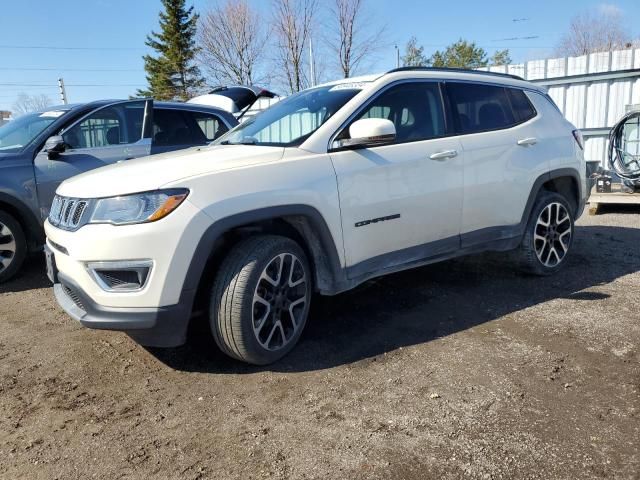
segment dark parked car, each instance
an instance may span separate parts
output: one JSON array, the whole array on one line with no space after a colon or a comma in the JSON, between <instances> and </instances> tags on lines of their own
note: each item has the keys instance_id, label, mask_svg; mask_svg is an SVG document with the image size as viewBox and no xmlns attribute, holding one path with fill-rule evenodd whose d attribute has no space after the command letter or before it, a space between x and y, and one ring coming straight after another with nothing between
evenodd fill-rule
<instances>
[{"instance_id":1,"label":"dark parked car","mask_svg":"<svg viewBox=\"0 0 640 480\"><path fill-rule=\"evenodd\" d=\"M168 102L155 102L150 99L125 101L107 100L75 105L65 105L22 116L0 127L0 283L17 273L27 253L38 251L44 244L43 223L46 218L57 187L65 179L95 168L134 158L207 144L239 123L228 111L203 105Z\"/></svg>"}]
</instances>

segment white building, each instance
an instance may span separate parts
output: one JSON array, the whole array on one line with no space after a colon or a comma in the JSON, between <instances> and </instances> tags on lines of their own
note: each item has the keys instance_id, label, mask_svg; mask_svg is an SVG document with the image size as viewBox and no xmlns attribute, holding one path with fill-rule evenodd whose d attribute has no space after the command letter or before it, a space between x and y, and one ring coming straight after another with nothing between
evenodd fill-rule
<instances>
[{"instance_id":1,"label":"white building","mask_svg":"<svg viewBox=\"0 0 640 480\"><path fill-rule=\"evenodd\" d=\"M585 155L586 160L599 160L605 168L609 129L630 109L640 109L640 48L633 49L608 52L600 52L582 56L537 60L507 66L491 67L487 70L518 75L529 81L547 86L550 95L568 120L581 129L586 140Z\"/></svg>"}]
</instances>

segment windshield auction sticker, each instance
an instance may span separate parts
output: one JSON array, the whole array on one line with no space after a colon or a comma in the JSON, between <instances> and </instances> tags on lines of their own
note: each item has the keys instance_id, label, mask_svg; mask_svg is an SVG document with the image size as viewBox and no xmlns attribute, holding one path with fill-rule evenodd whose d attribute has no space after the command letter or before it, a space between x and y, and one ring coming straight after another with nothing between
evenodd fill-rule
<instances>
[{"instance_id":1,"label":"windshield auction sticker","mask_svg":"<svg viewBox=\"0 0 640 480\"><path fill-rule=\"evenodd\" d=\"M59 117L65 113L65 111L46 111L39 115L40 117L49 118L55 118Z\"/></svg>"},{"instance_id":2,"label":"windshield auction sticker","mask_svg":"<svg viewBox=\"0 0 640 480\"><path fill-rule=\"evenodd\" d=\"M366 84L365 82L355 82L351 83L344 83L338 84L332 87L329 91L347 90L351 90L355 89L358 90L362 90Z\"/></svg>"}]
</instances>

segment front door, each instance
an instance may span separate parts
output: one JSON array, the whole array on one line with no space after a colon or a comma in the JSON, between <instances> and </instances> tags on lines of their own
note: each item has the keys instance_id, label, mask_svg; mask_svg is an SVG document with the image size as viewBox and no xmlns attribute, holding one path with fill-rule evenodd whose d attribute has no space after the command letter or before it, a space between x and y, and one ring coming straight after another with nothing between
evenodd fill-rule
<instances>
[{"instance_id":1,"label":"front door","mask_svg":"<svg viewBox=\"0 0 640 480\"><path fill-rule=\"evenodd\" d=\"M46 218L55 192L60 183L66 179L90 170L125 160L150 155L151 139L144 133L151 130L144 127L152 118L144 112L149 112L152 104L151 100L121 102L109 105L96 110L74 123L65 127L61 133L66 145L66 150L56 160L50 160L44 149L35 156L34 167L39 201L42 218Z\"/></svg>"},{"instance_id":2,"label":"front door","mask_svg":"<svg viewBox=\"0 0 640 480\"><path fill-rule=\"evenodd\" d=\"M457 138L448 138L440 87L438 83L425 81L396 84L386 89L370 102L352 121L364 118L382 118L392 120L396 129L396 141L389 145L353 150L334 151L330 153L337 175L340 199L346 259L350 278L453 251L458 248L462 204L463 166L463 153ZM336 138L347 138L349 125Z\"/></svg>"}]
</instances>

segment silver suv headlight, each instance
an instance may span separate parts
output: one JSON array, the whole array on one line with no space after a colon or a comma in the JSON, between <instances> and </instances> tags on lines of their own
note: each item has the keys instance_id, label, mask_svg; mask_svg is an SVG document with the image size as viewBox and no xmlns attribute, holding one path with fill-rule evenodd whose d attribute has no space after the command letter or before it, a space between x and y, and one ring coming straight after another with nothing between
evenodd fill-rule
<instances>
[{"instance_id":1,"label":"silver suv headlight","mask_svg":"<svg viewBox=\"0 0 640 480\"><path fill-rule=\"evenodd\" d=\"M153 222L164 218L177 208L189 194L189 189L168 189L97 199L81 199L56 196L52 205L49 216L49 223L61 229L74 231L87 224L101 224L124 225Z\"/></svg>"}]
</instances>

